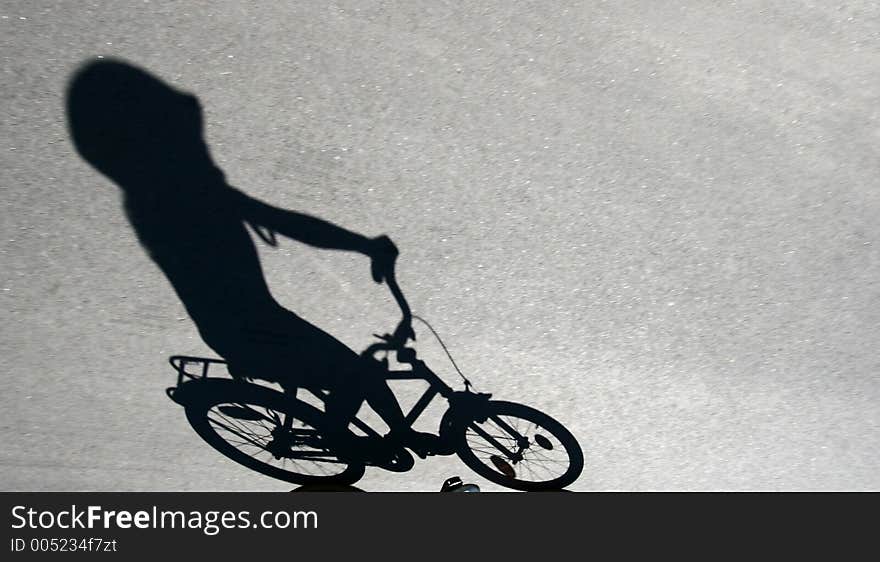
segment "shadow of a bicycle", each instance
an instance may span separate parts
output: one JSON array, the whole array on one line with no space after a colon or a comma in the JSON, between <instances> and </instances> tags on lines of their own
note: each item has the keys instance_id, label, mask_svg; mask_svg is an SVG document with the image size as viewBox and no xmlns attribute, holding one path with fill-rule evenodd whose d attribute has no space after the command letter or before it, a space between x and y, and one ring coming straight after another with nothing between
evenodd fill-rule
<instances>
[{"instance_id":1,"label":"shadow of a bicycle","mask_svg":"<svg viewBox=\"0 0 880 562\"><path fill-rule=\"evenodd\" d=\"M362 477L367 466L403 473L413 467L414 459L404 446L389 440L356 416L345 432L334 431L327 412L298 399L294 393L215 374L226 363L221 360L176 356L169 360L177 372L177 386L168 389L169 396L184 407L190 424L205 441L227 457L260 473L292 483L322 485L351 485ZM388 378L428 380L429 387L407 415L408 423L414 422L437 395L447 399L450 406L441 420L435 449L419 451L421 457L455 454L475 472L500 485L526 491L558 490L573 482L583 469L583 456L577 441L559 422L530 407L514 403L489 400L492 396L468 390L454 391L410 352L411 370L387 373ZM326 391L312 391L322 400L333 399Z\"/></svg>"},{"instance_id":2,"label":"shadow of a bicycle","mask_svg":"<svg viewBox=\"0 0 880 562\"><path fill-rule=\"evenodd\" d=\"M408 307L393 278L397 248L387 236L370 238L316 217L266 204L229 185L211 156L205 140L201 105L194 95L178 90L143 70L120 60L103 59L86 63L71 78L66 97L69 132L80 155L122 190L125 214L144 249L170 282L205 342L224 359L173 358L179 384L168 395L184 406L189 423L213 447L233 460L269 476L296 483L353 483L372 465L401 472L414 466L412 455L456 454L479 475L508 487L527 490L560 488L573 482L583 468L583 455L575 439L560 423L533 409L465 390L455 392L403 346L411 334ZM384 352L396 352L398 361L411 364L414 370L394 374L373 357L365 357L278 303L269 291L254 242L278 247L277 234L319 248L352 251L368 257L374 282L387 281L405 316L396 333L384 340ZM404 413L386 381L416 377L429 381L429 388L409 413ZM412 423L438 395L450 402L434 441L412 430ZM390 426L395 439L385 438L355 416L365 401ZM295 389L308 389L322 400L322 409L297 398ZM222 363L229 369L225 377L212 377L208 371ZM201 368L201 374L186 372L185 366Z\"/></svg>"}]
</instances>

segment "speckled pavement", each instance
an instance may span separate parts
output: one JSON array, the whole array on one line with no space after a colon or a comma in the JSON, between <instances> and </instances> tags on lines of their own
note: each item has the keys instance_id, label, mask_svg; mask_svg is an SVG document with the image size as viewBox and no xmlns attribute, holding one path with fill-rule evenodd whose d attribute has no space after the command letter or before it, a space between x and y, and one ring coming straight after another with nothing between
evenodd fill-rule
<instances>
[{"instance_id":1,"label":"speckled pavement","mask_svg":"<svg viewBox=\"0 0 880 562\"><path fill-rule=\"evenodd\" d=\"M4 0L0 6L0 348L3 382L0 405L0 488L7 490L286 490L291 486L251 472L221 457L198 438L163 391L174 380L167 355L209 353L166 280L140 247L120 208L120 190L76 156L65 129L65 82L80 63L98 56L122 57L200 98L212 154L233 185L271 204L312 214L368 235L389 234L400 247L399 279L415 311L431 321L477 388L542 409L562 421L582 442L587 466L574 490L880 490L880 253L880 10L876 2L493 2L53 2ZM371 282L365 258L282 241L280 249L260 248L271 289L281 302L358 350L397 321L388 290ZM496 490L453 457L424 460L402 475L371 469L357 486L366 490L436 490L452 474ZM426 330L419 329L420 352L453 382L455 374ZM421 388L400 387L403 402L415 400Z\"/></svg>"}]
</instances>

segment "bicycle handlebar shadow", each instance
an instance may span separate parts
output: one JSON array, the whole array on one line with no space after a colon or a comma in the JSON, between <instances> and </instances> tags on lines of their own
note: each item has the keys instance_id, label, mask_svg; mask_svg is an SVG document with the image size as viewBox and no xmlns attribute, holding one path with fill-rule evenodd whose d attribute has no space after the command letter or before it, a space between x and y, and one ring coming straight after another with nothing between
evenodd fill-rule
<instances>
[{"instance_id":1,"label":"bicycle handlebar shadow","mask_svg":"<svg viewBox=\"0 0 880 562\"><path fill-rule=\"evenodd\" d=\"M365 399L380 413L401 421L404 417L386 382L364 374L363 359L340 341L279 304L270 293L255 247L255 239L277 247L276 233L315 247L356 252L369 256L374 267L393 262L396 250L387 238L369 238L313 216L271 206L231 186L212 159L204 137L203 111L196 97L176 89L147 72L121 60L105 59L86 63L74 73L67 87L66 104L69 133L80 156L122 189L124 212L145 251L163 272L192 319L205 343L229 363L231 374L263 379L289 386L320 387L333 392L325 413L331 424L346 425Z\"/></svg>"}]
</instances>

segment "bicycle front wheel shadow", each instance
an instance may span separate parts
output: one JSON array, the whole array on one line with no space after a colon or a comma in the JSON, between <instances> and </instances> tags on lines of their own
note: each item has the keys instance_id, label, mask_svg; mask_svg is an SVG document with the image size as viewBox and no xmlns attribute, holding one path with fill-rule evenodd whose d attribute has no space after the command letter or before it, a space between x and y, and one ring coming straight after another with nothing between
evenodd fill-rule
<instances>
[{"instance_id":1,"label":"bicycle front wheel shadow","mask_svg":"<svg viewBox=\"0 0 880 562\"><path fill-rule=\"evenodd\" d=\"M560 490L574 482L582 472L584 462L582 450L573 435L561 424L546 414L524 405L500 401L490 401L486 406L487 418L483 421L471 420L460 425L457 432L457 454L464 463L478 474L497 484L514 489L526 491L545 491Z\"/></svg>"},{"instance_id":2,"label":"bicycle front wheel shadow","mask_svg":"<svg viewBox=\"0 0 880 562\"><path fill-rule=\"evenodd\" d=\"M309 405L276 391L256 385L222 380L190 382L201 386L189 393L193 397L186 406L186 415L193 428L208 444L227 457L253 470L274 478L296 484L352 484L363 476L365 468L363 463L341 458L328 447L322 429L322 413Z\"/></svg>"}]
</instances>

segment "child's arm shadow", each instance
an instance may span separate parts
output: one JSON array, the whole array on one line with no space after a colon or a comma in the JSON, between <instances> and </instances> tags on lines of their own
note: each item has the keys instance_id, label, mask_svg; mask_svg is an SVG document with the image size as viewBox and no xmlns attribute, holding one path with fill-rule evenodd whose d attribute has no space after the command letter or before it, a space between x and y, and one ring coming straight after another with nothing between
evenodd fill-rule
<instances>
[{"instance_id":1,"label":"child's arm shadow","mask_svg":"<svg viewBox=\"0 0 880 562\"><path fill-rule=\"evenodd\" d=\"M273 246L277 246L276 233L314 247L358 252L371 258L373 279L379 284L392 272L398 249L386 235L370 238L316 217L294 211L279 208L262 202L234 188L229 187L229 194L235 207L243 218L265 242Z\"/></svg>"}]
</instances>

